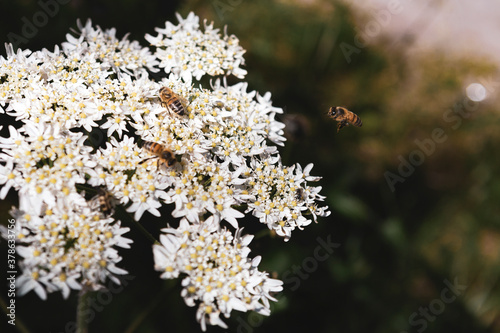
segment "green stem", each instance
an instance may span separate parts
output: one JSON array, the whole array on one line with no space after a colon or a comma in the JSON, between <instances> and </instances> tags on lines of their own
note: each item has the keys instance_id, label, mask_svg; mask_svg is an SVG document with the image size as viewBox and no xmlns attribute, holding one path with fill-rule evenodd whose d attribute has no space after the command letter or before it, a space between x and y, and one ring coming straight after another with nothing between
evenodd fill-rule
<instances>
[{"instance_id":1,"label":"green stem","mask_svg":"<svg viewBox=\"0 0 500 333\"><path fill-rule=\"evenodd\" d=\"M129 326L124 332L127 333L132 333L138 331L140 326L149 315L160 305L162 301L165 301L167 295L172 289L176 285L167 280L165 284L170 286L157 293L157 294L142 311L138 313L136 317Z\"/></svg>"},{"instance_id":2,"label":"green stem","mask_svg":"<svg viewBox=\"0 0 500 333\"><path fill-rule=\"evenodd\" d=\"M91 291L85 287L79 292L77 311L77 320L76 327L77 325L76 333L88 333L88 321L86 317L88 316L88 311L90 303L90 298L94 292Z\"/></svg>"}]
</instances>

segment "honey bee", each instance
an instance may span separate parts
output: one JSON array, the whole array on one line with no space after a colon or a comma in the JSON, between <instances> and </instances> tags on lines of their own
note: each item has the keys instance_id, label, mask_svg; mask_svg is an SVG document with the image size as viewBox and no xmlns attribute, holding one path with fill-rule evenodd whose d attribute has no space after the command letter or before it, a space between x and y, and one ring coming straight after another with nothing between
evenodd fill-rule
<instances>
[{"instance_id":1,"label":"honey bee","mask_svg":"<svg viewBox=\"0 0 500 333\"><path fill-rule=\"evenodd\" d=\"M153 157L145 159L140 163L143 163L148 160L154 158L158 158L158 164L163 164L167 167L173 166L177 161L174 154L171 150L160 144L155 142L145 141L142 146L145 150L154 155Z\"/></svg>"},{"instance_id":2,"label":"honey bee","mask_svg":"<svg viewBox=\"0 0 500 333\"><path fill-rule=\"evenodd\" d=\"M104 215L108 216L113 214L113 212L115 204L113 196L108 191L103 188L99 188L98 193L98 200L101 211Z\"/></svg>"},{"instance_id":3,"label":"honey bee","mask_svg":"<svg viewBox=\"0 0 500 333\"><path fill-rule=\"evenodd\" d=\"M328 114L330 117L338 122L337 131L338 132L344 127L350 124L358 127L362 127L362 121L359 116L343 107L331 107L328 112Z\"/></svg>"},{"instance_id":4,"label":"honey bee","mask_svg":"<svg viewBox=\"0 0 500 333\"><path fill-rule=\"evenodd\" d=\"M306 199L307 197L307 195L305 189L301 187L299 187L295 192L295 199L298 201L302 201Z\"/></svg>"},{"instance_id":5,"label":"honey bee","mask_svg":"<svg viewBox=\"0 0 500 333\"><path fill-rule=\"evenodd\" d=\"M179 116L183 116L187 113L183 103L183 99L172 91L169 87L162 87L159 92L160 99L163 106L172 112L173 112Z\"/></svg>"},{"instance_id":6,"label":"honey bee","mask_svg":"<svg viewBox=\"0 0 500 333\"><path fill-rule=\"evenodd\" d=\"M99 208L102 214L106 217L111 215L114 213L115 201L112 195L105 188L101 187L99 187L97 191L97 195L91 199L91 205L92 209L97 209Z\"/></svg>"},{"instance_id":7,"label":"honey bee","mask_svg":"<svg viewBox=\"0 0 500 333\"><path fill-rule=\"evenodd\" d=\"M225 108L225 104L222 101L218 100L219 101L215 101L213 105L215 107L221 109Z\"/></svg>"}]
</instances>

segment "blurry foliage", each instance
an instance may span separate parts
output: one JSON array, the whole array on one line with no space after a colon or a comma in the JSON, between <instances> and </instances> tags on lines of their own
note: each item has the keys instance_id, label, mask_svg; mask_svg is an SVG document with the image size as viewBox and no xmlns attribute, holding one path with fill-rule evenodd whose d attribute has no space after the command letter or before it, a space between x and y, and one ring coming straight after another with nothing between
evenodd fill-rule
<instances>
[{"instance_id":1,"label":"blurry foliage","mask_svg":"<svg viewBox=\"0 0 500 333\"><path fill-rule=\"evenodd\" d=\"M307 323L319 331L370 331L409 330L409 315L439 296L445 279L459 281L467 286L467 293L452 304L426 329L430 332L447 331L480 331L481 323L493 331L500 331L498 325L500 309L497 265L500 253L499 158L495 147L500 143L499 110L495 109L496 67L483 59L459 58L431 51L412 54L406 41L396 43L388 38L381 38L352 56L352 62L347 62L338 45L343 42L353 45L355 30L358 24L349 8L338 2L317 0L305 3L300 1L243 1L219 15L213 2L192 1L180 8L187 11L195 8L217 24L227 24L229 32L237 35L247 51L248 81L253 89L273 92L273 101L295 117L305 117L307 125L299 140L289 140L282 154L286 163L314 161L314 173L323 176L324 193L333 211L331 218L318 224L318 235L330 234L342 245L328 262L330 274L312 273L315 282L304 281L300 288L315 288L309 284L322 285L323 291L305 290L318 305L300 305L302 309L312 306L317 310L324 308L339 315L323 323ZM412 151L419 149L414 140L432 139L434 129L442 129L446 139L435 145L434 149L403 183L397 183L393 194L383 177L386 171L397 173L400 155L407 160ZM324 116L331 105L345 105L363 118L363 128L345 128L337 135L334 123ZM476 81L492 82L489 99L481 103L470 103L464 92L466 85ZM462 110L468 117L452 112L453 108ZM364 317L362 323L357 322L360 311ZM299 325L302 315L298 318L291 327ZM300 238L312 238L306 231ZM328 297L323 304L320 294ZM270 323L280 319L271 316ZM483 296L478 303L478 293Z\"/></svg>"},{"instance_id":2,"label":"blurry foliage","mask_svg":"<svg viewBox=\"0 0 500 333\"><path fill-rule=\"evenodd\" d=\"M264 237L254 240L252 254L263 254L263 267L285 279L285 290L269 319L240 313L228 320L231 330L342 332L413 332L423 326L410 323L410 316L440 297L446 280L466 285L467 289L431 321L426 321L425 332L500 332L500 206L500 157L497 152L500 141L500 110L496 107L498 86L492 85L489 99L475 105L468 118L450 121L442 117L455 107L468 103L464 91L468 84L482 80L496 82L498 77L495 67L483 59L460 58L429 51L412 54L408 42L396 43L388 38L378 38L347 62L339 46L342 42L354 44L355 29L360 25L350 8L338 1L191 0L178 3L127 1L117 7L110 1L74 1L63 8L64 14L56 16L27 47L37 49L61 42L69 27L75 26L75 19L90 17L103 28L118 27L118 37L127 32L144 43L143 34L173 18L174 8L184 16L191 11L236 35L246 50L249 89L272 92L274 105L285 108L282 119L292 131L287 133L289 140L281 152L285 165L314 163L313 174L323 176L322 186L333 215L302 232L295 233L289 243ZM176 289L159 280L152 268L150 244L137 237L133 250L123 254L129 271L136 277L95 319L94 328L115 328L137 327L137 332L197 330L193 310L184 306ZM435 145L435 149L392 193L383 174L387 171L397 174L401 156L406 160L418 147L414 140L431 139L435 128L441 128L448 139ZM335 123L326 117L328 107L342 104L363 118L362 128L347 127L337 134ZM45 303L30 295L18 299L18 313L27 322L38 322L49 328L53 327L43 316ZM328 237L340 245L326 260L316 262L315 270L307 266L320 242ZM1 28L20 32L20 17L36 6L34 1L24 1L22 5L11 5L15 25ZM28 314L35 309L39 314L36 321ZM290 278L299 277L297 286ZM63 320L73 319L65 312ZM54 325L62 330L64 322ZM60 300L50 300L51 307Z\"/></svg>"}]
</instances>

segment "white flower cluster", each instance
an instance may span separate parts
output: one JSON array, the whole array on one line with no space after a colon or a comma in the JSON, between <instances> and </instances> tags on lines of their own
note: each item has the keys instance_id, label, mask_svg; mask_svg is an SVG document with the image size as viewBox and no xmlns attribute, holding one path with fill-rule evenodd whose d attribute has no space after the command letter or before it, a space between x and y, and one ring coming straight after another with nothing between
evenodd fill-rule
<instances>
[{"instance_id":1,"label":"white flower cluster","mask_svg":"<svg viewBox=\"0 0 500 333\"><path fill-rule=\"evenodd\" d=\"M226 327L218 315L229 316L232 310L246 311L250 310L269 315L269 300L274 300L271 294L281 290L281 281L271 279L257 268L260 258L248 259L248 245L253 236L242 236L242 217L251 214L285 240L290 239L293 230L302 229L320 216L329 216L328 209L317 204L325 198L309 183L320 179L310 175L312 165L283 167L276 145L284 145L283 125L274 117L283 110L272 105L270 92L263 95L248 90L247 83L227 84L225 76L232 74L241 78L247 73L241 69L243 51L234 35L221 37L213 26L205 24L205 32L199 30L199 18L191 13L176 26L168 22L158 37L145 36L157 48L154 53L125 37L117 41L114 29L104 31L88 22L83 26L78 22L79 36L67 36L68 42L53 51L15 51L7 45L7 59L0 58L0 104L7 114L17 121L17 127L9 127L10 137L0 138L0 171L1 199L12 188L18 191L21 204L15 214L18 218L19 240L22 244L22 277L17 280L23 293L33 289L44 299L47 292L60 290L66 298L70 289L101 288L106 278L117 280L114 275L127 273L115 266L121 259L114 247L128 248L131 241L121 236L128 230L98 203L94 194L105 191L139 222L145 211L160 218L162 205L175 205L171 216L181 222L179 227L162 229L161 244L154 245L155 268L164 272L162 278L184 277L182 295L189 306L199 305L197 318L204 330L206 323ZM199 80L205 75L223 75L207 87L192 85L193 79ZM149 72L157 72L161 66L169 76L157 83L149 77ZM175 94L160 98L159 90L166 86ZM224 222L236 231L224 228ZM181 105L183 113L176 113Z\"/></svg>"},{"instance_id":2,"label":"white flower cluster","mask_svg":"<svg viewBox=\"0 0 500 333\"><path fill-rule=\"evenodd\" d=\"M108 135L115 131L120 134L125 130L125 117L129 116L139 108L144 107L141 100L152 96L150 81L145 79L134 80L128 74L121 74L120 79L112 78L111 64L97 61L96 54L86 52L78 48L70 48L62 52L57 46L53 53L45 50L32 53L28 51L14 53L11 46L7 46L8 59L0 58L0 105L4 106L8 102L5 112L17 120L56 124L63 130L82 127L89 132L104 118L108 121L100 127L108 129ZM88 47L80 45L85 51Z\"/></svg>"},{"instance_id":3,"label":"white flower cluster","mask_svg":"<svg viewBox=\"0 0 500 333\"><path fill-rule=\"evenodd\" d=\"M78 39L70 34L67 34L67 42L62 43L63 50L68 54L84 56L89 55L97 62L129 74L135 73L136 75L141 74L147 75L146 69L152 72L160 71L157 67L158 62L155 56L150 53L149 48L141 46L138 41L132 41L128 40L128 33L119 41L115 36L116 28L108 29L103 31L99 26L93 29L91 20L88 19L84 27L78 19L77 24L79 31L74 31L78 35Z\"/></svg>"},{"instance_id":4,"label":"white flower cluster","mask_svg":"<svg viewBox=\"0 0 500 333\"><path fill-rule=\"evenodd\" d=\"M166 73L173 73L183 78L187 82L191 82L193 76L197 81L207 74L212 76L221 75L232 75L243 79L247 72L238 66L244 64L243 54L245 50L239 45L239 41L235 35L228 36L226 31L222 40L218 29L213 29L213 21L210 25L204 20L204 33L199 28L199 17L191 12L185 20L177 13L179 22L177 26L167 21L165 27L155 29L159 34L155 37L147 34L145 39L158 48L155 54L160 61L160 67L164 69Z\"/></svg>"},{"instance_id":5,"label":"white flower cluster","mask_svg":"<svg viewBox=\"0 0 500 333\"><path fill-rule=\"evenodd\" d=\"M121 259L114 247L130 248L130 240L121 236L130 229L121 227L119 221L115 223L112 218L102 218L100 213L88 206L73 206L74 202L68 199L59 199L53 209L47 209L39 216L14 211L13 215L16 219L16 225L20 242L29 245L17 247L17 251L24 259L19 263L23 273L17 278L16 282L19 286L18 295L23 295L31 290L35 291L41 299L46 299L46 292L62 291L64 299L68 297L71 289L78 290L85 288L91 290L100 290L107 277L120 285L120 280L113 274L124 275L126 271L115 266Z\"/></svg>"},{"instance_id":6,"label":"white flower cluster","mask_svg":"<svg viewBox=\"0 0 500 333\"><path fill-rule=\"evenodd\" d=\"M260 161L252 161L251 167L247 171L250 188L250 194L256 199L248 204L247 212L253 210L253 215L259 218L262 223L266 223L270 229L274 230L279 236L283 236L287 241L291 236L291 232L296 228L302 229L311 223L311 220L305 217L304 212L312 213L315 223L318 216L328 216L327 207L322 207L318 208L316 204L316 200L323 200L325 197L318 194L321 188L304 185L306 181L315 181L320 178L308 175L313 165L309 164L303 172L301 166L297 164L296 167L283 167L273 158Z\"/></svg>"},{"instance_id":7,"label":"white flower cluster","mask_svg":"<svg viewBox=\"0 0 500 333\"><path fill-rule=\"evenodd\" d=\"M131 241L121 236L129 228L122 228L119 221L115 222L112 218L103 218L99 211L90 206L83 195L77 192L77 184L85 184L85 177L96 163L92 161L91 148L83 144L85 138L79 133L71 133L61 134L58 128L37 124L29 123L18 132L11 125L9 138L0 138L0 146L3 151L0 158L6 164L0 167L0 183L4 184L0 194L2 200L11 187L19 192L20 204L13 214L16 219L17 237L22 245L17 247L17 251L24 259L19 263L23 273L17 280L20 296L33 289L44 300L47 292L62 291L64 298L68 297L71 289L79 290L83 287L92 290L100 289L108 277L119 284L119 280L112 275L128 273L114 265L122 260L113 246L128 248Z\"/></svg>"},{"instance_id":8,"label":"white flower cluster","mask_svg":"<svg viewBox=\"0 0 500 333\"><path fill-rule=\"evenodd\" d=\"M204 331L206 322L212 325L218 325L227 328L219 317L221 313L228 318L233 309L240 311L256 311L265 315L269 315L269 300L276 301L271 294L282 290L282 281L270 278L267 273L262 273L256 269L260 261L260 257L256 257L252 260L247 257L250 251L247 245L251 242L253 235L241 236L241 229L237 230L234 237L230 231L224 229L220 230L218 224L213 219L209 218L202 224L193 225L182 219L179 228L168 228L161 230L166 233L160 236L161 245L154 245L153 250L156 270L163 271L161 278L177 278L180 274L187 275L182 281L183 290L181 292L188 306L194 306L198 303L197 318Z\"/></svg>"}]
</instances>

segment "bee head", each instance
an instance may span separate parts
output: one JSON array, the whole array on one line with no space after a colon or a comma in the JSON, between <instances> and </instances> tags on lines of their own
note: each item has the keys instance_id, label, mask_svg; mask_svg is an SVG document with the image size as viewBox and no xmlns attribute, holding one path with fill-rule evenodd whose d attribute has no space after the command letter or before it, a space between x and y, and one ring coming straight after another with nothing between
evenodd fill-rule
<instances>
[{"instance_id":1,"label":"bee head","mask_svg":"<svg viewBox=\"0 0 500 333\"><path fill-rule=\"evenodd\" d=\"M328 112L328 115L334 119L335 119L339 116L343 114L344 114L344 108L340 107L336 106L338 107L331 107Z\"/></svg>"},{"instance_id":2,"label":"bee head","mask_svg":"<svg viewBox=\"0 0 500 333\"><path fill-rule=\"evenodd\" d=\"M172 94L172 90L170 88L166 87L162 87L159 91L160 95L171 96Z\"/></svg>"},{"instance_id":3,"label":"bee head","mask_svg":"<svg viewBox=\"0 0 500 333\"><path fill-rule=\"evenodd\" d=\"M328 115L335 119L337 117L345 114L349 111L347 109L343 107L338 106L336 107L331 107L329 111L328 110Z\"/></svg>"},{"instance_id":4,"label":"bee head","mask_svg":"<svg viewBox=\"0 0 500 333\"><path fill-rule=\"evenodd\" d=\"M165 161L166 161L167 165L170 166L171 166L176 163L176 160L174 155L171 151L167 150L164 150L161 154L161 159Z\"/></svg>"}]
</instances>

